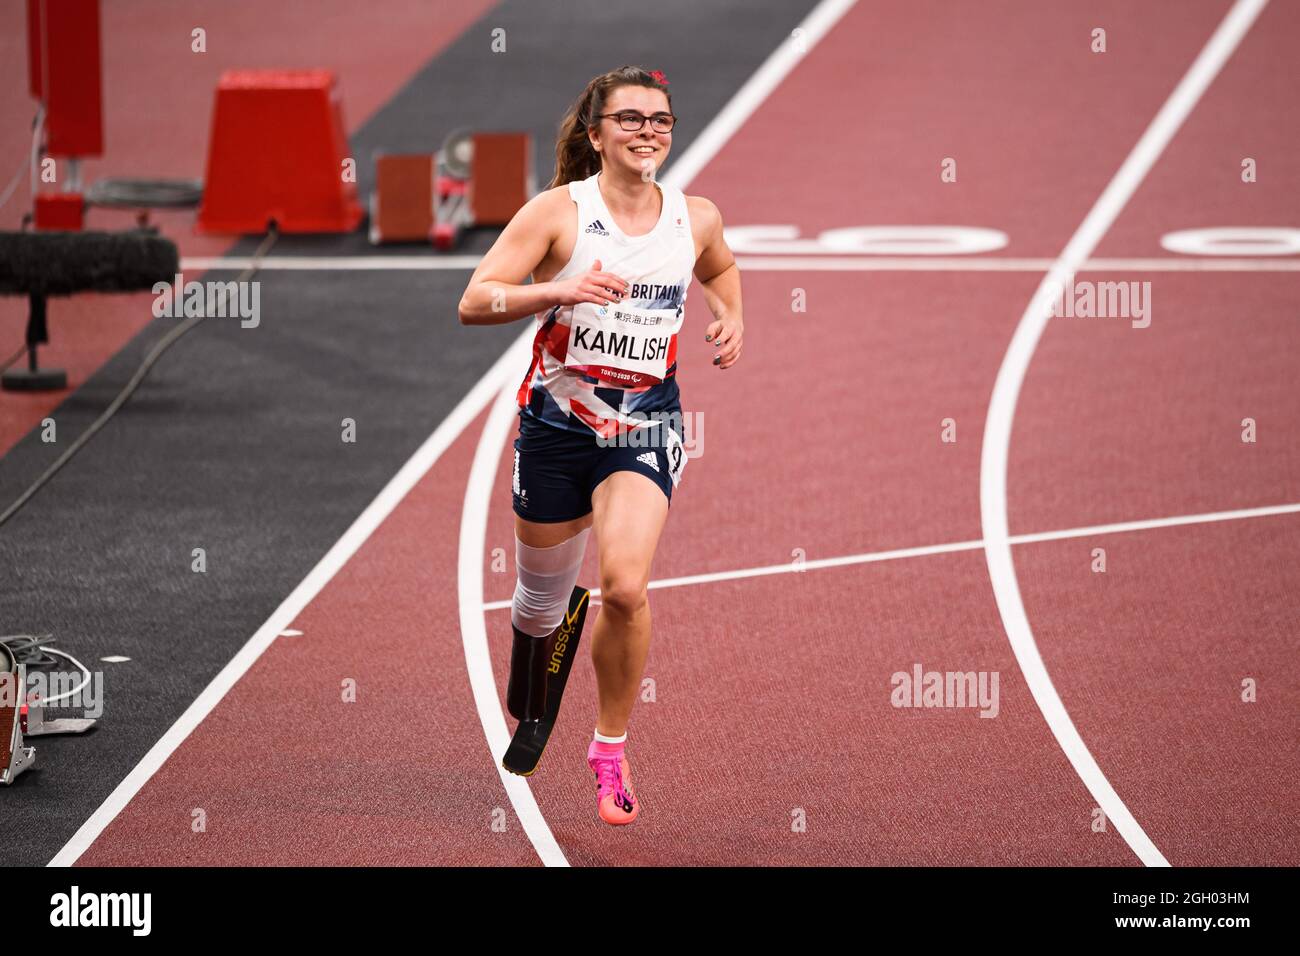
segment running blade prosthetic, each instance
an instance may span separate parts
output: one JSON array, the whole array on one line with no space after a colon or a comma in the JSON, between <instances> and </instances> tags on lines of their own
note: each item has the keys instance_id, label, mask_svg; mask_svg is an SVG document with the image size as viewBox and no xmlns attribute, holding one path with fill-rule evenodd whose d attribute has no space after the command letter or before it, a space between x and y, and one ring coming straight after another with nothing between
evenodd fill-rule
<instances>
[{"instance_id":1,"label":"running blade prosthetic","mask_svg":"<svg viewBox=\"0 0 1300 956\"><path fill-rule=\"evenodd\" d=\"M578 646L589 602L590 591L576 585L572 592L565 617L548 639L548 650L545 712L538 720L520 720L503 760L503 767L512 773L527 776L534 772L549 739L557 718L562 696Z\"/></svg>"}]
</instances>

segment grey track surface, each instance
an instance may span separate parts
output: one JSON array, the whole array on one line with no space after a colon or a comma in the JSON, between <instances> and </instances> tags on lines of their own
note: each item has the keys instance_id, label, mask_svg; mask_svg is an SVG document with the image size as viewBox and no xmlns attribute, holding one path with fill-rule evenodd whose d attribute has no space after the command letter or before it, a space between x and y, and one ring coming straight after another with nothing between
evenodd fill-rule
<instances>
[{"instance_id":1,"label":"grey track surface","mask_svg":"<svg viewBox=\"0 0 1300 956\"><path fill-rule=\"evenodd\" d=\"M520 332L520 324L466 329L457 322L456 305L469 273L452 271L261 273L261 326L245 330L233 319L207 319L169 350L125 407L0 533L0 633L53 632L63 648L105 672L105 711L99 726L83 738L37 738L38 764L0 793L0 864L41 866L49 861L302 579ZM351 139L363 195L369 195L373 150L431 152L451 128L528 129L535 135L538 188L551 180L555 128L564 110L593 74L628 62L665 70L682 121L674 137L674 155L681 152L815 4L769 0L538 3L516 0L499 5L426 66ZM34 430L0 460L0 508L8 506L111 401L151 347L178 319L156 319L58 408L59 445L45 445ZM344 236L282 236L271 254L376 255L361 231ZM486 38L499 25L507 30L508 53L493 54ZM484 252L496 233L472 234L461 252ZM340 441L340 420L357 420L357 444ZM191 549L206 549L207 573L191 571ZM129 665L98 664L110 653L129 656ZM248 237L232 252L249 255L259 242ZM424 252L408 246L378 254Z\"/></svg>"}]
</instances>

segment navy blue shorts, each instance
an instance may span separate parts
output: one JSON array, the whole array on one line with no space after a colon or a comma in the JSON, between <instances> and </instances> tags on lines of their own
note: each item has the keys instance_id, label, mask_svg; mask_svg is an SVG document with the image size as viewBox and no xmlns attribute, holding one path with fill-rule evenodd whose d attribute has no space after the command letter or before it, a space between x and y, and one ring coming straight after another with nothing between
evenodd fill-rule
<instances>
[{"instance_id":1,"label":"navy blue shorts","mask_svg":"<svg viewBox=\"0 0 1300 956\"><path fill-rule=\"evenodd\" d=\"M671 503L673 489L680 480L687 456L681 441L680 417L675 427L671 419L638 430L640 443L633 445L633 436L626 436L622 445L601 446L594 434L585 435L544 423L531 416L519 413L519 435L514 442L513 503L515 513L527 520L542 522L563 522L584 516L592 510L591 495L596 486L616 471L635 471L645 475L657 484Z\"/></svg>"}]
</instances>

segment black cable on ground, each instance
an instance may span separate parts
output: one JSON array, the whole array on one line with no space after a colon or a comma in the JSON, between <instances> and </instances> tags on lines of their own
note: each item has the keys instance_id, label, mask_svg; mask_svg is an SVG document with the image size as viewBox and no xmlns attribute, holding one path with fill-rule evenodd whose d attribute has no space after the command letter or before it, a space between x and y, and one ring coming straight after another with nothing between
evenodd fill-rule
<instances>
[{"instance_id":1,"label":"black cable on ground","mask_svg":"<svg viewBox=\"0 0 1300 956\"><path fill-rule=\"evenodd\" d=\"M105 410L41 476L0 515L0 527L13 515L89 441L131 396L160 356L175 342L207 317L200 315L190 317L170 331L152 348L128 383ZM278 229L273 225L253 255L250 265L235 279L236 284L246 281L259 270L261 260L278 238ZM227 300L232 286L228 284L223 288Z\"/></svg>"}]
</instances>

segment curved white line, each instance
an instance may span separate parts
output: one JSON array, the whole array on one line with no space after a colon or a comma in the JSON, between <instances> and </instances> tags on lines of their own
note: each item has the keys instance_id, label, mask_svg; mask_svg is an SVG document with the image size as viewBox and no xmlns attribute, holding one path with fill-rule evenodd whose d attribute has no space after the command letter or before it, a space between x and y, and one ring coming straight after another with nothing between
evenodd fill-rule
<instances>
[{"instance_id":1,"label":"curved white line","mask_svg":"<svg viewBox=\"0 0 1300 956\"><path fill-rule=\"evenodd\" d=\"M1170 865L1125 806L1084 744L1050 679L1035 642L1020 593L1012 556L1007 513L1006 482L1010 437L1018 395L1034 351L1050 317L1051 302L1089 256L1253 23L1268 0L1238 0L1144 133L1042 281L1019 322L997 376L986 420L981 460L981 516L986 558L997 604L1009 642L1037 704L1056 739L1094 799L1145 865Z\"/></svg>"},{"instance_id":2,"label":"curved white line","mask_svg":"<svg viewBox=\"0 0 1300 956\"><path fill-rule=\"evenodd\" d=\"M567 860L546 823L525 778L506 771L501 762L511 739L498 697L487 640L483 603L483 569L489 504L500 456L516 412L513 388L505 387L498 393L481 432L468 479L460 529L458 586L461 630L468 675L476 708L498 773L512 807L545 866L568 866ZM507 352L507 366L523 368L531 351L527 337L517 339Z\"/></svg>"}]
</instances>

